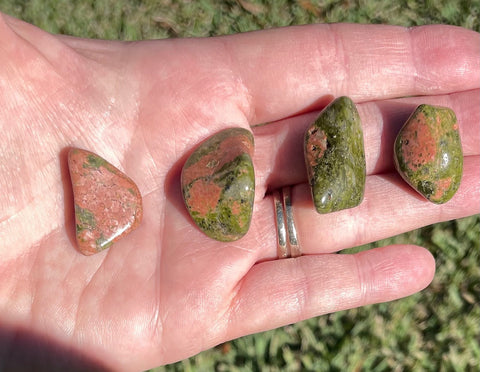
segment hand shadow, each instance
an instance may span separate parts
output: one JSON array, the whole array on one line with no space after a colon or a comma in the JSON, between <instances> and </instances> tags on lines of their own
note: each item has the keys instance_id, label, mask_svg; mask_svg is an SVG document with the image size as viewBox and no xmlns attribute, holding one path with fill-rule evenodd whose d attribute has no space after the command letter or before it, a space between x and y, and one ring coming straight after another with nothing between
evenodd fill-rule
<instances>
[{"instance_id":1,"label":"hand shadow","mask_svg":"<svg viewBox=\"0 0 480 372\"><path fill-rule=\"evenodd\" d=\"M0 371L5 372L62 372L67 371L72 372L83 371L100 372L113 371L108 368L100 361L89 358L79 352L61 345L52 340L34 333L28 330L20 328L8 328L0 325Z\"/></svg>"}]
</instances>

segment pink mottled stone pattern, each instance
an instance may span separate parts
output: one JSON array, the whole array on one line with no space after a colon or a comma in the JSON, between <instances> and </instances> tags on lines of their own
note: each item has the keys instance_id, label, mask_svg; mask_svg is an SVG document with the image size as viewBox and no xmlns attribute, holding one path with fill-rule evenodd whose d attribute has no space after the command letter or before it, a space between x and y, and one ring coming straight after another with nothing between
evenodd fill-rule
<instances>
[{"instance_id":1,"label":"pink mottled stone pattern","mask_svg":"<svg viewBox=\"0 0 480 372\"><path fill-rule=\"evenodd\" d=\"M140 224L143 212L141 195L135 183L122 172L102 158L91 152L73 147L68 154L68 162L74 196L76 229L76 239L80 252L86 255L91 255L110 247L116 241L128 234Z\"/></svg>"}]
</instances>

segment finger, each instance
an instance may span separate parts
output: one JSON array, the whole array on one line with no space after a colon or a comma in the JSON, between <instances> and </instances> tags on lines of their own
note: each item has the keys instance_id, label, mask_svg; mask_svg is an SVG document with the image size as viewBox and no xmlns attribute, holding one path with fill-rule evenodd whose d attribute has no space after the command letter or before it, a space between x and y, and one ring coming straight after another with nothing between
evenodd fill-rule
<instances>
[{"instance_id":1,"label":"finger","mask_svg":"<svg viewBox=\"0 0 480 372\"><path fill-rule=\"evenodd\" d=\"M455 195L449 202L439 205L434 204L426 200L411 188L396 174L368 177L364 199L358 207L337 212L332 214L320 215L314 209L311 199L309 187L304 184L294 189L293 199L296 206L294 210L297 227L302 238L301 244L303 253L332 251L365 244L438 222L460 218L480 213L480 179L478 171L480 167L480 156L465 158L464 173L460 187Z\"/></svg>"},{"instance_id":2,"label":"finger","mask_svg":"<svg viewBox=\"0 0 480 372\"><path fill-rule=\"evenodd\" d=\"M238 73L252 98L253 114L252 124L278 120L315 106L327 96L348 95L356 101L383 99L390 97L447 93L478 88L480 84L480 35L475 32L451 26L426 26L408 29L394 26L378 25L339 24L335 25L313 25L242 34L223 39L232 70Z\"/></svg>"},{"instance_id":3,"label":"finger","mask_svg":"<svg viewBox=\"0 0 480 372\"><path fill-rule=\"evenodd\" d=\"M240 284L232 305L233 310L230 316L231 331L229 336L233 337L266 330L324 314L374 303L389 301L412 294L425 288L431 281L434 275L435 265L432 255L425 249L414 246L391 246L366 251L353 255L331 255L305 256L293 259L270 261L257 264L249 271Z\"/></svg>"},{"instance_id":4,"label":"finger","mask_svg":"<svg viewBox=\"0 0 480 372\"><path fill-rule=\"evenodd\" d=\"M470 91L447 95L409 98L372 102L357 104L362 123L366 158L367 174L376 174L390 172L394 170L393 155L393 143L398 132L416 106L422 103L451 107L457 115L464 156L480 155L480 89ZM318 117L318 112L313 112L259 127L254 127L256 148L254 161L257 173L257 187L259 192L263 192L267 189L272 189L307 181L306 170L304 163L303 145L305 129Z\"/></svg>"},{"instance_id":5,"label":"finger","mask_svg":"<svg viewBox=\"0 0 480 372\"><path fill-rule=\"evenodd\" d=\"M463 177L459 189L453 198L445 204L437 205L427 201L405 183L397 173L368 176L366 183L364 201L357 207L326 214L318 214L314 208L308 184L299 184L292 188L292 201L295 224L300 245L303 254L313 254L333 252L347 248L365 244L438 222L469 216L480 212L480 156L469 156L464 159ZM268 196L258 204L252 223L252 239L266 243L259 245L258 260L277 258L276 232L272 196Z\"/></svg>"}]
</instances>

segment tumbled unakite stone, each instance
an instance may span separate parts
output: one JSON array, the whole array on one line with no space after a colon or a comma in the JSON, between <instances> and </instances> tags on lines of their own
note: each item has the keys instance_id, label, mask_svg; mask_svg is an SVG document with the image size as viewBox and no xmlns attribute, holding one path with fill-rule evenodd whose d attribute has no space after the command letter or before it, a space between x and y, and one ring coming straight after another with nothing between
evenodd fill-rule
<instances>
[{"instance_id":1,"label":"tumbled unakite stone","mask_svg":"<svg viewBox=\"0 0 480 372\"><path fill-rule=\"evenodd\" d=\"M100 156L85 150L74 148L68 153L68 162L73 192L75 210L76 232L76 239L80 252L86 255L94 254L108 248L116 241L125 236L138 226L142 218L142 198L137 186L130 178Z\"/></svg>"},{"instance_id":2,"label":"tumbled unakite stone","mask_svg":"<svg viewBox=\"0 0 480 372\"><path fill-rule=\"evenodd\" d=\"M394 147L395 153L395 165L403 179L428 200L438 204L444 203L451 199L458 189L461 181L463 168L463 156L458 126L455 114L452 109L423 104L418 107L407 121L397 136Z\"/></svg>"},{"instance_id":3,"label":"tumbled unakite stone","mask_svg":"<svg viewBox=\"0 0 480 372\"><path fill-rule=\"evenodd\" d=\"M309 182L311 187L314 204L318 213L327 213L354 207L361 203L364 193L366 174L366 169L362 129L359 114L352 100L347 97L339 97L332 102L322 111L317 119L307 130L305 134L304 147L306 165Z\"/></svg>"},{"instance_id":4,"label":"tumbled unakite stone","mask_svg":"<svg viewBox=\"0 0 480 372\"><path fill-rule=\"evenodd\" d=\"M234 241L245 235L249 228L252 216L255 186L253 165L252 160L254 145L253 135L247 130L241 128L225 129L205 141L190 155L182 169L181 180L183 197L187 208L194 221L207 236L220 241Z\"/></svg>"}]
</instances>

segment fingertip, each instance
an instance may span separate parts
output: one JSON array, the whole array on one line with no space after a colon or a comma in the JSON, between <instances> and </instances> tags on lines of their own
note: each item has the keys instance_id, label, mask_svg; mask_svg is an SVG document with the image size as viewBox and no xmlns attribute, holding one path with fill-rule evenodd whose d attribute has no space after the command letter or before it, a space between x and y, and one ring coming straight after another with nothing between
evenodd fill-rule
<instances>
[{"instance_id":1,"label":"fingertip","mask_svg":"<svg viewBox=\"0 0 480 372\"><path fill-rule=\"evenodd\" d=\"M392 245L358 253L357 255L360 281L363 281L364 303L372 303L388 301L408 296L424 289L430 284L434 276L435 270L435 261L433 255L426 249L422 247L414 245Z\"/></svg>"},{"instance_id":2,"label":"fingertip","mask_svg":"<svg viewBox=\"0 0 480 372\"><path fill-rule=\"evenodd\" d=\"M477 56L480 50L480 34L475 31L456 26L444 25L429 25L412 28L410 33L412 41L413 49L412 53L418 76L422 76L422 79L416 79L417 86L420 90L428 92L433 89L433 82L438 81L438 75L439 71L445 71L441 74L444 78L443 83L443 92L454 91L460 88L457 84L459 80L463 80L463 85L460 89L465 90L476 89L480 80L480 61Z\"/></svg>"},{"instance_id":3,"label":"fingertip","mask_svg":"<svg viewBox=\"0 0 480 372\"><path fill-rule=\"evenodd\" d=\"M430 284L434 277L436 269L436 264L435 259L432 253L427 249L422 247L416 246L415 246L418 250L420 255L423 254L423 260L424 264L420 266L422 267L425 272L423 272L421 276L428 280L428 282L426 283L424 288Z\"/></svg>"},{"instance_id":4,"label":"fingertip","mask_svg":"<svg viewBox=\"0 0 480 372\"><path fill-rule=\"evenodd\" d=\"M405 252L404 254L410 254L409 259L411 263L411 267L410 271L412 284L416 284L416 291L420 291L427 287L430 284L434 277L436 266L434 257L430 251L424 247L413 245L399 245L393 247L400 250L400 253Z\"/></svg>"}]
</instances>

